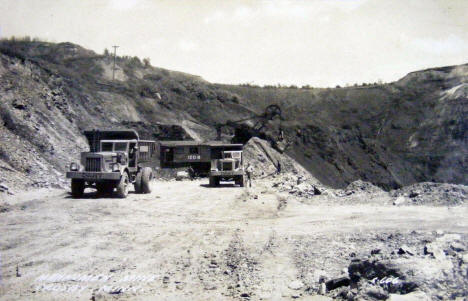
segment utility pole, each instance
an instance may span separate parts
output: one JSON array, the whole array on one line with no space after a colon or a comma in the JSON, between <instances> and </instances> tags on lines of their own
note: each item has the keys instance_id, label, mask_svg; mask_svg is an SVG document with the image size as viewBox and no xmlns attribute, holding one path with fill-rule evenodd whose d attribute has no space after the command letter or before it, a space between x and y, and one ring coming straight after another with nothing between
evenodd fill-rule
<instances>
[{"instance_id":1,"label":"utility pole","mask_svg":"<svg viewBox=\"0 0 468 301\"><path fill-rule=\"evenodd\" d=\"M113 80L114 82L115 75L115 71L116 55L116 49L120 46L112 46L114 49L114 53L113 68Z\"/></svg>"}]
</instances>

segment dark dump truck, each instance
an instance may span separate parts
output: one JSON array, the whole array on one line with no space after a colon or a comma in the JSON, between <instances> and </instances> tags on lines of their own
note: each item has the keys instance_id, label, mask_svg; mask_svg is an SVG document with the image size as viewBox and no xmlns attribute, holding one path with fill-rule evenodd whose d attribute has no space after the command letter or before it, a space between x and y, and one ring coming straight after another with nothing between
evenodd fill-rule
<instances>
[{"instance_id":1,"label":"dark dump truck","mask_svg":"<svg viewBox=\"0 0 468 301\"><path fill-rule=\"evenodd\" d=\"M193 141L160 141L160 164L161 168L192 168L197 176L209 176L213 174L214 183L218 183L217 179L224 178L236 179L236 183L241 184L240 176L243 176L242 161L242 144L223 143L222 141L211 141L205 142ZM226 160L223 166L217 166L222 163L213 162L216 160ZM231 170L226 170L229 166L230 162L235 162ZM217 169L218 173L214 176L213 169Z\"/></svg>"},{"instance_id":2,"label":"dark dump truck","mask_svg":"<svg viewBox=\"0 0 468 301\"><path fill-rule=\"evenodd\" d=\"M98 193L103 194L111 194L116 190L117 197L124 198L128 195L130 184L133 184L136 193L151 193L150 183L153 178L153 169L151 168L156 152L156 142L148 140L140 140L138 133L133 130L93 130L84 132L90 147L90 152L82 152L80 163L74 162L70 164L66 177L71 179L71 195L76 198L82 197L85 187L91 187L97 189Z\"/></svg>"}]
</instances>

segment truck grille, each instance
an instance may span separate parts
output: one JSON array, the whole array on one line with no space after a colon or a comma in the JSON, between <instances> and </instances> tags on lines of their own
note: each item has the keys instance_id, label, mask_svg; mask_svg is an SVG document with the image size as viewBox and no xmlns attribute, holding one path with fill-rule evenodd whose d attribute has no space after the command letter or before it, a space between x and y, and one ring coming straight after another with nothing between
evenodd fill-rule
<instances>
[{"instance_id":1,"label":"truck grille","mask_svg":"<svg viewBox=\"0 0 468 301\"><path fill-rule=\"evenodd\" d=\"M232 163L230 162L223 162L222 165L222 170L227 171L233 170L232 169Z\"/></svg>"},{"instance_id":2,"label":"truck grille","mask_svg":"<svg viewBox=\"0 0 468 301\"><path fill-rule=\"evenodd\" d=\"M86 162L85 171L91 171L96 172L101 171L101 158L86 158Z\"/></svg>"}]
</instances>

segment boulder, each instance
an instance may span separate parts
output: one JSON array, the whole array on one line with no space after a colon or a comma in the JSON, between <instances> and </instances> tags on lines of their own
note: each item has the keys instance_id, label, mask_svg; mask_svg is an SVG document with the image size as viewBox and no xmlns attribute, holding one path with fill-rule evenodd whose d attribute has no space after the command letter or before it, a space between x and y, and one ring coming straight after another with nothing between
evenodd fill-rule
<instances>
[{"instance_id":1,"label":"boulder","mask_svg":"<svg viewBox=\"0 0 468 301\"><path fill-rule=\"evenodd\" d=\"M185 179L189 179L190 178L188 172L186 171L178 171L176 175L176 181L181 181Z\"/></svg>"},{"instance_id":2,"label":"boulder","mask_svg":"<svg viewBox=\"0 0 468 301\"><path fill-rule=\"evenodd\" d=\"M445 254L443 250L443 248L439 242L434 242L427 244L424 248L424 254L426 255L430 255L435 258L438 259L443 259L445 258Z\"/></svg>"},{"instance_id":3,"label":"boulder","mask_svg":"<svg viewBox=\"0 0 468 301\"><path fill-rule=\"evenodd\" d=\"M24 101L19 99L15 99L12 103L12 106L16 109L20 110L24 110L26 109L26 105Z\"/></svg>"},{"instance_id":4,"label":"boulder","mask_svg":"<svg viewBox=\"0 0 468 301\"><path fill-rule=\"evenodd\" d=\"M288 286L290 289L297 290L301 289L304 285L302 281L298 280L295 280L291 282Z\"/></svg>"},{"instance_id":5,"label":"boulder","mask_svg":"<svg viewBox=\"0 0 468 301\"><path fill-rule=\"evenodd\" d=\"M468 253L465 253L461 255L460 258L463 263L468 264Z\"/></svg>"},{"instance_id":6,"label":"boulder","mask_svg":"<svg viewBox=\"0 0 468 301\"><path fill-rule=\"evenodd\" d=\"M9 188L6 184L0 183L0 192L5 192L9 191Z\"/></svg>"},{"instance_id":7,"label":"boulder","mask_svg":"<svg viewBox=\"0 0 468 301\"><path fill-rule=\"evenodd\" d=\"M348 273L350 278L352 282L356 283L363 278L369 280L376 278L381 279L388 276L397 277L402 277L403 275L395 265L390 262L381 262L377 260L368 260L354 259L348 267Z\"/></svg>"},{"instance_id":8,"label":"boulder","mask_svg":"<svg viewBox=\"0 0 468 301\"><path fill-rule=\"evenodd\" d=\"M428 301L432 300L423 292L418 291L403 295L395 294L390 294L389 299L388 297L387 301Z\"/></svg>"},{"instance_id":9,"label":"boulder","mask_svg":"<svg viewBox=\"0 0 468 301\"><path fill-rule=\"evenodd\" d=\"M452 249L457 252L462 252L466 250L465 246L462 243L458 242L452 242L450 245L451 249Z\"/></svg>"},{"instance_id":10,"label":"boulder","mask_svg":"<svg viewBox=\"0 0 468 301\"><path fill-rule=\"evenodd\" d=\"M403 196L399 196L393 201L393 205L397 206L403 204L407 202L407 198Z\"/></svg>"},{"instance_id":11,"label":"boulder","mask_svg":"<svg viewBox=\"0 0 468 301\"><path fill-rule=\"evenodd\" d=\"M301 299L301 300L306 301L330 301L334 300L330 297L319 295L314 295L312 296L306 296Z\"/></svg>"},{"instance_id":12,"label":"boulder","mask_svg":"<svg viewBox=\"0 0 468 301\"><path fill-rule=\"evenodd\" d=\"M326 282L326 287L328 291L330 291L343 286L349 286L350 284L350 278L346 277L341 277L339 278L333 279Z\"/></svg>"},{"instance_id":13,"label":"boulder","mask_svg":"<svg viewBox=\"0 0 468 301\"><path fill-rule=\"evenodd\" d=\"M414 255L417 253L412 249L410 248L406 245L402 245L399 249L397 253L400 255L406 254L409 255Z\"/></svg>"}]
</instances>

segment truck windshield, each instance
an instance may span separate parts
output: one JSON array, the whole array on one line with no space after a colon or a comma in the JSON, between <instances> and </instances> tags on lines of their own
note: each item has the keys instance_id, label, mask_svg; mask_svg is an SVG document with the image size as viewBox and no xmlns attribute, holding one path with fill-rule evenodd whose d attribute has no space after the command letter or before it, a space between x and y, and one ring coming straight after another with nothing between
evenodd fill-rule
<instances>
[{"instance_id":1,"label":"truck windshield","mask_svg":"<svg viewBox=\"0 0 468 301\"><path fill-rule=\"evenodd\" d=\"M113 143L109 142L103 142L101 146L101 151L105 152L106 151L113 151Z\"/></svg>"},{"instance_id":2,"label":"truck windshield","mask_svg":"<svg viewBox=\"0 0 468 301\"><path fill-rule=\"evenodd\" d=\"M114 145L114 151L127 151L127 143L125 142L116 142Z\"/></svg>"}]
</instances>

